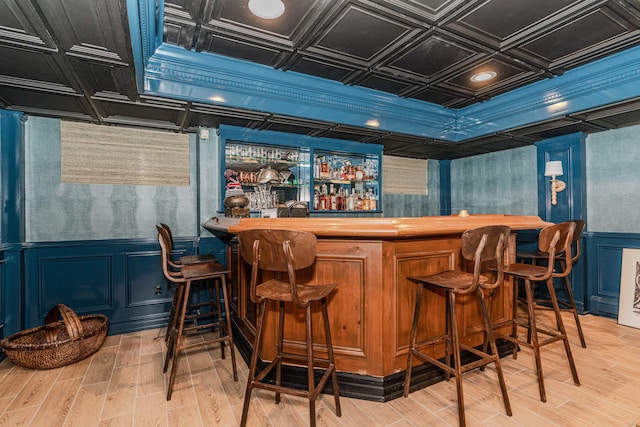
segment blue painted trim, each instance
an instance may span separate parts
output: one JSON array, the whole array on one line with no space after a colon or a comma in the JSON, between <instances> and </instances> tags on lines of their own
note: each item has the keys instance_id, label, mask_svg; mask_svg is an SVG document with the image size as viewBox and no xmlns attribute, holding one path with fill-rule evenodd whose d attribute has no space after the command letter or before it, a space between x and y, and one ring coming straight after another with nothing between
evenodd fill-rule
<instances>
[{"instance_id":1,"label":"blue painted trim","mask_svg":"<svg viewBox=\"0 0 640 427\"><path fill-rule=\"evenodd\" d=\"M156 51L145 69L145 93L153 95L214 104L213 97L220 97L226 100L222 105L324 121L365 127L368 120L377 119L382 129L400 133L409 133L426 137L445 137L447 128L454 126L456 112L433 104L403 98L366 88L347 86L335 81L317 78L290 71L275 70L270 67L213 54L192 52L179 47L163 44Z\"/></svg>"},{"instance_id":2,"label":"blue painted trim","mask_svg":"<svg viewBox=\"0 0 640 427\"><path fill-rule=\"evenodd\" d=\"M2 305L4 328L1 334L5 337L24 329L23 317L24 309L24 298L22 272L22 245L14 244L12 245L4 245L3 249L0 255L4 262L2 266L2 286L4 286L3 294L0 303Z\"/></svg>"},{"instance_id":3,"label":"blue painted trim","mask_svg":"<svg viewBox=\"0 0 640 427\"><path fill-rule=\"evenodd\" d=\"M440 215L451 215L451 160L439 160L440 182Z\"/></svg>"},{"instance_id":4,"label":"blue painted trim","mask_svg":"<svg viewBox=\"0 0 640 427\"><path fill-rule=\"evenodd\" d=\"M132 37L140 32L142 51L134 45L134 55L143 55L146 68L140 68L136 59L139 86L144 94L215 104L211 99L215 96L221 96L226 100L223 105L268 113L274 113L361 127L366 127L365 122L373 118L377 119L381 130L457 142L553 119L600 106L640 97L640 87L637 83L640 73L640 45L569 71L561 76L538 82L493 98L488 101L457 110L425 102L403 98L363 87L347 86L335 81L313 77L295 72L276 70L270 67L208 53L198 53L175 46L161 43L161 33L164 4L160 0L157 14L153 0L128 0Z\"/></svg>"},{"instance_id":5,"label":"blue painted trim","mask_svg":"<svg viewBox=\"0 0 640 427\"><path fill-rule=\"evenodd\" d=\"M640 96L640 86L637 82L640 78L640 45L569 71L563 75L526 86L495 97L486 102L463 108L458 112L457 131L461 136L450 138L457 141L467 138L480 136L558 118L589 109L634 98Z\"/></svg>"},{"instance_id":6,"label":"blue painted trim","mask_svg":"<svg viewBox=\"0 0 640 427\"><path fill-rule=\"evenodd\" d=\"M0 194L2 210L1 231L2 242L11 243L17 243L22 241L22 235L21 206L22 202L21 169L21 150L23 115L19 112L0 110L0 145L1 177Z\"/></svg>"},{"instance_id":7,"label":"blue painted trim","mask_svg":"<svg viewBox=\"0 0 640 427\"><path fill-rule=\"evenodd\" d=\"M586 136L581 132L540 141L535 143L537 148L538 198L539 216L544 219L556 223L576 219L585 219L586 198L586 163L584 151ZM544 176L545 163L552 160L562 160L564 176L558 178L566 183L566 190L557 194L557 205L551 205L550 178Z\"/></svg>"}]
</instances>

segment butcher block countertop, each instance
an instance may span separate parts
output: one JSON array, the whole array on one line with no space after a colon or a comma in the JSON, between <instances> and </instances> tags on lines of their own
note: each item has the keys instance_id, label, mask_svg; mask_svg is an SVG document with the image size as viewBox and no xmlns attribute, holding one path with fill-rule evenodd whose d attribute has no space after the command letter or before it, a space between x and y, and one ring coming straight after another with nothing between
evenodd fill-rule
<instances>
[{"instance_id":1,"label":"butcher block countertop","mask_svg":"<svg viewBox=\"0 0 640 427\"><path fill-rule=\"evenodd\" d=\"M307 231L312 232L319 237L404 238L455 234L459 234L468 229L490 225L508 225L513 231L539 229L552 224L542 220L537 216L504 215L500 214L487 214L462 217L456 215L446 216L434 216L398 218L250 218L237 219L233 218L215 217L202 224L205 228L215 234L222 232L236 234L242 231L253 229L285 229Z\"/></svg>"}]
</instances>

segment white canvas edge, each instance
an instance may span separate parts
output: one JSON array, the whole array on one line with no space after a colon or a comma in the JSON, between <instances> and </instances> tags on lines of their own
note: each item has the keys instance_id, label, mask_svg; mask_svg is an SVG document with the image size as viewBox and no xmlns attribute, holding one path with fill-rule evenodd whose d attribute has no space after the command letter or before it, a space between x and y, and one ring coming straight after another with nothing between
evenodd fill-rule
<instances>
[{"instance_id":1,"label":"white canvas edge","mask_svg":"<svg viewBox=\"0 0 640 427\"><path fill-rule=\"evenodd\" d=\"M640 279L640 277L636 278L636 263L640 261L640 249L624 248L622 258L619 304L618 305L618 324L640 328L640 308L633 308L634 296L635 281Z\"/></svg>"}]
</instances>

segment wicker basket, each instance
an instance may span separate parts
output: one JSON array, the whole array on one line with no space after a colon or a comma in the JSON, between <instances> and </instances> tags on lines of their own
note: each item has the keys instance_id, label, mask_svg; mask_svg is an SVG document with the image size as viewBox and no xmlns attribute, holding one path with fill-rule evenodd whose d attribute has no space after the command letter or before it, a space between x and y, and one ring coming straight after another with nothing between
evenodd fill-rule
<instances>
[{"instance_id":1,"label":"wicker basket","mask_svg":"<svg viewBox=\"0 0 640 427\"><path fill-rule=\"evenodd\" d=\"M100 348L106 336L109 324L108 317L98 314L86 315L78 317L73 310L63 304L58 304L49 311L46 317L44 325L16 333L0 341L0 346L8 357L14 364L30 368L41 369L48 369L60 367L77 362L91 355ZM59 320L61 314L63 321Z\"/></svg>"}]
</instances>

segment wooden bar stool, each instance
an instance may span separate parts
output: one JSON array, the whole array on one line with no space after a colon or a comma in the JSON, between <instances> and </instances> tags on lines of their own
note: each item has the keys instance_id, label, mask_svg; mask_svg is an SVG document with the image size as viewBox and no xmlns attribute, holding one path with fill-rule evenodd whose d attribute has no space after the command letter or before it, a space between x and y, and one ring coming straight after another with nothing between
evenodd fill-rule
<instances>
[{"instance_id":1,"label":"wooden bar stool","mask_svg":"<svg viewBox=\"0 0 640 427\"><path fill-rule=\"evenodd\" d=\"M170 270L167 236L166 232L159 232L159 242L161 247L163 272L166 278L177 286L173 304L175 308L168 329L167 352L164 363L163 372L167 372L170 360L172 364L167 392L167 400L171 399L180 350L194 347L220 343L221 349L221 358L225 358L224 345L228 344L231 356L234 381L237 381L237 371L226 283L225 279L228 272L224 266L215 262L205 262L182 266L178 272ZM215 295L210 294L210 301L215 298L215 307L209 302L210 310L206 314L209 318L209 322L194 321L192 326L185 325L185 320L189 320L188 311L193 282L212 282L212 294L215 290ZM185 337L189 334L219 329L219 337L185 343ZM222 298L224 305L223 313L220 302ZM204 314L197 318L202 319ZM222 319L223 314L226 321Z\"/></svg>"},{"instance_id":2,"label":"wooden bar stool","mask_svg":"<svg viewBox=\"0 0 640 427\"><path fill-rule=\"evenodd\" d=\"M419 285L416 298L416 304L411 332L404 390L404 397L409 396L413 357L415 356L444 370L446 381L452 375L456 378L459 421L460 426L466 425L462 380L462 373L494 362L506 412L511 417L512 412L502 371L500 359L493 333L485 299L484 290L498 288L503 282L503 254L505 245L511 229L506 226L487 226L465 231L462 236L462 245L461 250L463 259L473 261L474 265L473 273L459 270L450 270L428 276L407 277ZM458 320L456 310L456 295L475 294L481 311L486 342L491 346L491 353L473 348L459 341ZM446 328L445 335L416 343L417 332L424 287L435 293L445 292L447 301L446 310ZM445 363L425 353L425 347L442 343L445 342ZM488 277L482 274L483 266L495 262L494 282L490 282ZM463 364L460 357L462 348L477 357L471 362ZM455 360L451 367L451 355L452 351Z\"/></svg>"},{"instance_id":3,"label":"wooden bar stool","mask_svg":"<svg viewBox=\"0 0 640 427\"><path fill-rule=\"evenodd\" d=\"M555 267L558 263L556 257L558 253L570 254L570 247L576 225L573 221L558 224L546 227L540 232L538 242L540 252L548 253L548 266L541 266L524 263L516 263L505 267L504 274L514 277L513 308L512 318L494 325L494 329L506 325L511 325L511 334L505 334L496 330L495 336L511 341L514 345L514 358L517 357L518 345L532 349L535 362L541 401L546 402L546 397L541 360L540 347L559 341L563 342L575 385L580 385L565 328L562 319L553 283L553 278L563 278L571 272L572 260L570 256L564 258L563 269L556 272ZM533 282L542 282L546 283L555 317L557 332L538 327L535 316L533 286ZM518 320L517 313L518 291L517 293L518 280L524 280L526 296L528 323L523 323ZM527 340L518 337L518 326L527 328ZM540 334L546 335L546 339L541 339Z\"/></svg>"},{"instance_id":4,"label":"wooden bar stool","mask_svg":"<svg viewBox=\"0 0 640 427\"><path fill-rule=\"evenodd\" d=\"M586 348L586 343L583 331L581 325L574 298L571 284L568 273L562 282L565 286L565 291L567 296L566 300L558 298L558 303L561 311L571 312L574 317L582 348ZM571 252L568 254L571 258L571 262L574 266L580 257L581 253L580 237L585 227L585 222L582 220L571 220L576 226L571 243ZM518 252L517 255L523 261L529 261L535 265L539 261L549 261L549 254L545 252L537 252ZM550 309L551 299L538 298L534 301L536 304L536 308ZM556 259L561 265L561 269L566 270L566 262L565 257L568 256L564 252L556 255Z\"/></svg>"},{"instance_id":5,"label":"wooden bar stool","mask_svg":"<svg viewBox=\"0 0 640 427\"><path fill-rule=\"evenodd\" d=\"M309 398L310 422L311 427L316 425L315 402L330 377L332 381L337 417L341 416L338 384L327 309L327 298L336 288L338 284L306 285L297 284L296 271L308 268L315 262L317 240L314 234L300 231L278 230L250 230L242 232L238 235L240 253L245 261L252 266L250 292L251 301L259 305L256 336L250 366L241 422L241 426L245 426L247 422L249 404L253 387L274 391L276 404L280 403L280 394L284 393ZM284 331L284 315L285 303L294 303L297 307L305 310L306 338L306 356L283 351ZM279 312L277 343L277 356L256 376L258 358L264 331L265 312L268 301L274 301L278 304ZM303 391L281 385L281 370L283 360L306 364L308 389ZM312 305L315 301L320 303L323 317L328 360L314 356L312 329ZM326 369L320 381L315 385L314 368L319 365ZM258 283L258 277L260 272L274 272L268 276L273 277ZM275 366L276 372L275 385L265 379ZM288 273L288 281L279 279Z\"/></svg>"},{"instance_id":6,"label":"wooden bar stool","mask_svg":"<svg viewBox=\"0 0 640 427\"><path fill-rule=\"evenodd\" d=\"M216 268L225 268L217 260L215 256L210 254L183 256L177 260L173 260L171 256L173 248L173 235L171 229L168 225L162 223L156 226L159 237L164 239L164 241L168 255L167 259L168 271L174 273L179 272L182 266L203 263L213 263ZM210 313L217 309L216 301L213 295L214 288L212 282L204 281L197 284L202 284L207 288L209 296L208 301L197 302L193 303L189 302L185 319L186 321L197 322L204 318L209 317L209 314L200 312L202 308L208 306ZM165 335L165 342L169 337L170 329L169 325L172 324L176 312L178 292L174 292L173 298L170 310L168 324Z\"/></svg>"}]
</instances>

